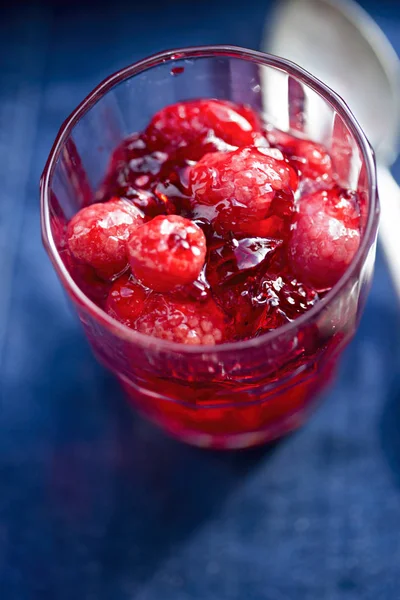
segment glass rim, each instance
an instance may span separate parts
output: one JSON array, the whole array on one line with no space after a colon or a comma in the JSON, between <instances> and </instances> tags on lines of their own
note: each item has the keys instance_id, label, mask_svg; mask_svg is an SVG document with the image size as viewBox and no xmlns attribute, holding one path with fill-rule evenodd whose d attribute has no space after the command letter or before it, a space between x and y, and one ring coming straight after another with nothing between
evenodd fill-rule
<instances>
[{"instance_id":1,"label":"glass rim","mask_svg":"<svg viewBox=\"0 0 400 600\"><path fill-rule=\"evenodd\" d=\"M361 127L344 100L323 82L291 61L271 54L230 45L207 45L173 49L160 52L138 61L110 75L95 87L67 118L60 127L46 162L40 181L41 229L43 244L62 283L71 297L103 326L123 340L148 348L154 348L184 354L213 354L257 348L274 341L280 336L300 328L317 316L340 294L368 252L377 229L379 210L377 190L377 179L374 152ZM211 58L218 56L241 59L282 70L306 83L308 87L329 101L336 111L343 119L359 145L365 162L370 203L365 231L358 249L351 263L339 280L324 297L302 315L290 322L264 334L247 340L222 343L215 345L189 345L160 339L135 331L109 315L86 295L72 278L65 265L56 246L51 228L50 213L50 194L52 177L63 147L79 120L108 92L117 85L149 69L165 63L184 59L203 58Z\"/></svg>"}]
</instances>

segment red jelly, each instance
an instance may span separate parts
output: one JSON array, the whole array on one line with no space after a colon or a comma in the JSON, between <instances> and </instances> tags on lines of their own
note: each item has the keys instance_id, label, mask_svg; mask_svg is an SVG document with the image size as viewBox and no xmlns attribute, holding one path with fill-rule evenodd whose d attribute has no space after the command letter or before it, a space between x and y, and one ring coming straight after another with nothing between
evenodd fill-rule
<instances>
[{"instance_id":1,"label":"red jelly","mask_svg":"<svg viewBox=\"0 0 400 600\"><path fill-rule=\"evenodd\" d=\"M249 107L218 100L199 100L168 106L155 115L144 132L134 133L114 151L104 182L96 195L96 203L77 212L66 229L65 254L69 270L85 293L113 318L141 334L169 342L194 346L210 346L252 339L292 322L314 306L344 273L359 247L361 230L358 194L341 188L335 176L330 155L323 146L272 129ZM151 373L139 367L144 356L125 347L119 350L130 376L119 375L124 385L145 413L180 437L206 434L220 438L267 428L274 420L302 412L304 401L318 389L322 378L304 378L304 370L313 368L309 353L323 348L325 340L310 326L285 346L281 344L267 361L261 354L258 372L236 378L235 363L221 369L218 361L203 374L201 386L189 371L180 372L178 362L168 372L158 373L158 363L152 362ZM293 380L289 389L273 401L266 390L272 381L284 381L289 374ZM251 405L251 382L257 378L257 407ZM230 407L232 389L242 402L240 409ZM324 365L324 379L330 377L334 362ZM151 389L151 397L138 401L142 389ZM343 337L338 333L334 343L340 345ZM284 362L290 354L290 365Z\"/></svg>"}]
</instances>

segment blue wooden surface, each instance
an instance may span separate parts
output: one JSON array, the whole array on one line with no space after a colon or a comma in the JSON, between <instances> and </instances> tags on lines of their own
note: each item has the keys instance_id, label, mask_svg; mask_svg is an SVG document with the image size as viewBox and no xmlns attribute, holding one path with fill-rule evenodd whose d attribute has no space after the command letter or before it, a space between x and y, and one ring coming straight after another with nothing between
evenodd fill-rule
<instances>
[{"instance_id":1,"label":"blue wooden surface","mask_svg":"<svg viewBox=\"0 0 400 600\"><path fill-rule=\"evenodd\" d=\"M383 260L378 254L375 281L360 330L345 355L337 382L316 415L303 430L271 448L236 454L207 453L180 445L131 414L114 380L94 361L41 246L39 231L38 180L51 144L62 120L98 81L112 71L154 51L187 44L228 43L258 48L269 3L249 0L245 3L216 0L190 5L186 1L150 3L114 2L13 3L0 14L0 596L2 600L311 600L399 600L400 594L400 431L399 312ZM395 2L365 2L400 53L400 11Z\"/></svg>"}]
</instances>

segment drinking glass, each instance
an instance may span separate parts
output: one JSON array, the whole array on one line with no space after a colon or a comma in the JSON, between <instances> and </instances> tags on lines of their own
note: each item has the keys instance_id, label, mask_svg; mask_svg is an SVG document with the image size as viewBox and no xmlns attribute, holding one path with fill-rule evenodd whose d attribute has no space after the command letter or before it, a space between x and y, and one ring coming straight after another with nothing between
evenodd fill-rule
<instances>
[{"instance_id":1,"label":"drinking glass","mask_svg":"<svg viewBox=\"0 0 400 600\"><path fill-rule=\"evenodd\" d=\"M51 151L41 181L42 232L44 244L64 288L72 302L96 357L118 378L132 404L152 421L177 438L202 447L237 448L264 443L297 428L308 416L319 394L331 381L340 355L355 333L365 302L373 270L379 209L377 195L374 156L365 136L345 103L324 84L289 61L259 52L233 47L214 46L167 51L142 60L107 78L80 104L62 126ZM362 207L362 239L359 249L347 271L325 297L299 318L275 330L248 340L212 346L187 346L143 335L114 320L88 297L71 276L64 258L62 233L68 220L83 206L95 200L95 193L104 178L113 149L130 133L144 129L154 113L169 104L195 98L214 98L247 104L260 111L273 126L324 144L331 153L335 168L342 186L357 190Z\"/></svg>"}]
</instances>

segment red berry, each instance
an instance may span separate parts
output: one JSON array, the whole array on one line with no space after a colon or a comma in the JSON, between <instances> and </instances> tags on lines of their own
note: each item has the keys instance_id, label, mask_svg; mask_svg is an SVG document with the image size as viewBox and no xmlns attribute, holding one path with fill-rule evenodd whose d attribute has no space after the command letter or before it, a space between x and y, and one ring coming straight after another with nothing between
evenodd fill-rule
<instances>
[{"instance_id":1,"label":"red berry","mask_svg":"<svg viewBox=\"0 0 400 600\"><path fill-rule=\"evenodd\" d=\"M126 242L132 232L143 220L142 213L133 205L126 201L114 198L105 203L93 204L80 210L69 222L67 230L67 241L70 252L77 261L92 266L100 276L106 279L112 279L127 267Z\"/></svg>"},{"instance_id":2,"label":"red berry","mask_svg":"<svg viewBox=\"0 0 400 600\"><path fill-rule=\"evenodd\" d=\"M152 119L146 131L150 146L158 149L171 148L179 148L196 144L202 143L215 137L233 146L251 145L261 138L261 124L259 118L250 107L235 104L229 101L213 100L196 100L170 105L159 111Z\"/></svg>"},{"instance_id":3,"label":"red berry","mask_svg":"<svg viewBox=\"0 0 400 600\"><path fill-rule=\"evenodd\" d=\"M245 147L229 153L215 153L206 155L195 165L190 169L190 184L192 193L199 204L211 206L215 209L214 218L230 229L235 229L237 225L265 218L277 191L284 191L291 194L297 185L297 176L279 151L266 148Z\"/></svg>"},{"instance_id":4,"label":"red berry","mask_svg":"<svg viewBox=\"0 0 400 600\"><path fill-rule=\"evenodd\" d=\"M330 180L332 176L332 162L331 157L327 151L322 145L306 140L298 140L295 146L292 159L304 177L314 179L320 178L324 180Z\"/></svg>"},{"instance_id":5,"label":"red berry","mask_svg":"<svg viewBox=\"0 0 400 600\"><path fill-rule=\"evenodd\" d=\"M154 293L146 304L145 309L136 322L136 329L142 333L173 342L194 345L213 345L226 341L228 333L226 318L212 299L204 303L177 300L172 297Z\"/></svg>"},{"instance_id":6,"label":"red berry","mask_svg":"<svg viewBox=\"0 0 400 600\"><path fill-rule=\"evenodd\" d=\"M358 248L360 242L359 215L359 208L354 194L343 192L337 189L326 191L320 191L302 198L299 203L297 216L289 245L289 255L292 267L297 277L306 283L313 286L318 290L324 290L333 286L344 273L351 262Z\"/></svg>"},{"instance_id":7,"label":"red berry","mask_svg":"<svg viewBox=\"0 0 400 600\"><path fill-rule=\"evenodd\" d=\"M322 145L311 141L297 138L287 133L277 130L270 130L267 134L268 141L273 145L283 150L289 156L291 160L305 178L316 179L331 180L333 173L332 159L326 148Z\"/></svg>"},{"instance_id":8,"label":"red berry","mask_svg":"<svg viewBox=\"0 0 400 600\"><path fill-rule=\"evenodd\" d=\"M72 256L68 248L67 248L59 252L67 269L75 282L84 294L94 302L102 306L108 293L109 283L103 279L99 277L95 270L89 265L78 263Z\"/></svg>"},{"instance_id":9,"label":"red berry","mask_svg":"<svg viewBox=\"0 0 400 600\"><path fill-rule=\"evenodd\" d=\"M270 125L267 125L266 136L269 143L274 147L285 149L289 148L289 147L298 139L288 133L274 128Z\"/></svg>"},{"instance_id":10,"label":"red berry","mask_svg":"<svg viewBox=\"0 0 400 600\"><path fill-rule=\"evenodd\" d=\"M167 216L158 216L135 230L129 240L127 247L130 264L133 273L144 285L156 291L167 292L179 286L188 284L196 280L200 273L204 264L206 253L206 239L202 230L190 220L178 215L171 215Z\"/></svg>"},{"instance_id":11,"label":"red berry","mask_svg":"<svg viewBox=\"0 0 400 600\"><path fill-rule=\"evenodd\" d=\"M109 292L106 302L106 312L111 316L129 326L134 327L135 322L143 310L147 298L150 292L136 281L129 275L124 275L115 281Z\"/></svg>"}]
</instances>

